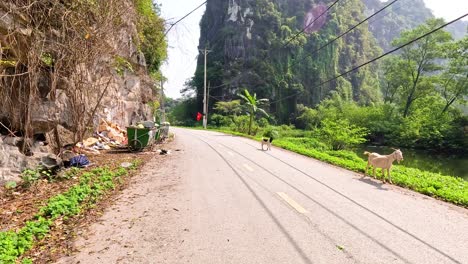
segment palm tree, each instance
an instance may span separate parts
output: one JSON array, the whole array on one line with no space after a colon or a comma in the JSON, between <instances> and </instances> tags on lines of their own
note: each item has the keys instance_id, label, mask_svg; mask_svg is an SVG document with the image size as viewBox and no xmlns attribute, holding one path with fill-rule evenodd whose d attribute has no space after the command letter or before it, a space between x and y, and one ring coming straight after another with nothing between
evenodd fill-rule
<instances>
[{"instance_id":1,"label":"palm tree","mask_svg":"<svg viewBox=\"0 0 468 264\"><path fill-rule=\"evenodd\" d=\"M253 121L253 119L256 113L259 112L263 113L265 116L269 117L269 116L264 109L259 108L260 104L265 103L263 102L268 102L268 99L258 99L256 98L256 94L254 92L253 96L249 93L247 89L244 89L244 94L238 94L245 102L249 109L249 113L250 117L248 132L249 136L251 133L251 129Z\"/></svg>"}]
</instances>

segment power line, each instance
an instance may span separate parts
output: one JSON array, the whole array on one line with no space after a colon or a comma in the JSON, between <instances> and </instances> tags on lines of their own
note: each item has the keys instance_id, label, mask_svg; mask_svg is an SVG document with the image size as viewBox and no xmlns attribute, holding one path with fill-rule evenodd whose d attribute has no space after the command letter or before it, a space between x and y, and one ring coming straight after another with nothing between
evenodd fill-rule
<instances>
[{"instance_id":1,"label":"power line","mask_svg":"<svg viewBox=\"0 0 468 264\"><path fill-rule=\"evenodd\" d=\"M348 30L319 48L300 60L292 64L292 66L296 65L299 62L301 62L306 58L321 50L334 42L359 26L365 22L369 20L389 7L399 0L394 0L373 14L357 24L348 29ZM311 25L323 15L329 11L339 0L337 0L331 5L323 12L313 21L310 23L298 33L294 36L286 43L282 46L284 47L288 44L296 37L300 34L302 33ZM211 88L211 90L224 87L229 85L241 78L239 77L236 78L226 83ZM393 12L387 12L382 18L388 15ZM378 20L373 20L371 23L372 23Z\"/></svg>"},{"instance_id":2,"label":"power line","mask_svg":"<svg viewBox=\"0 0 468 264\"><path fill-rule=\"evenodd\" d=\"M457 21L462 19L467 16L468 16L468 12L460 17L455 19L440 26L424 34L419 37L412 40L379 56L356 67L352 69L338 75L332 78L327 80L312 88L313 89L317 88L336 79L367 65L380 59L413 43L439 30ZM276 103L280 101L285 100L303 93L303 91L296 93L285 97L275 101L270 102L270 104Z\"/></svg>"},{"instance_id":3,"label":"power line","mask_svg":"<svg viewBox=\"0 0 468 264\"><path fill-rule=\"evenodd\" d=\"M325 14L336 4L341 0L336 0L336 1L332 3L329 7L316 18L299 32L289 39L282 47L283 48L287 46L293 39L297 38L300 34L304 33L307 28L313 24L321 17Z\"/></svg>"},{"instance_id":4,"label":"power line","mask_svg":"<svg viewBox=\"0 0 468 264\"><path fill-rule=\"evenodd\" d=\"M224 87L229 85L235 82L236 81L240 80L242 76L242 74L234 78L228 82L217 86L215 86L209 89L211 90Z\"/></svg>"},{"instance_id":5,"label":"power line","mask_svg":"<svg viewBox=\"0 0 468 264\"><path fill-rule=\"evenodd\" d=\"M200 8L208 2L206 1L204 2L188 13L174 23L172 23L170 27L166 31L164 34L163 38L166 37L169 32L174 26L187 17Z\"/></svg>"},{"instance_id":6,"label":"power line","mask_svg":"<svg viewBox=\"0 0 468 264\"><path fill-rule=\"evenodd\" d=\"M399 0L394 0L370 16L350 28L345 32L336 37L322 46L315 50L311 53L299 60L292 64L290 67L297 65L297 63L302 62L307 58L312 56L312 55L326 47L350 32L370 19L389 7Z\"/></svg>"},{"instance_id":7,"label":"power line","mask_svg":"<svg viewBox=\"0 0 468 264\"><path fill-rule=\"evenodd\" d=\"M369 21L369 25L375 22L380 20L381 19L382 19L391 14L396 14L396 10L397 11L403 8L402 2L407 1L405 0L401 0L400 3L401 4L397 7L395 7L390 10L383 15L377 19L372 19L374 20ZM412 0L407 0L410 1Z\"/></svg>"},{"instance_id":8,"label":"power line","mask_svg":"<svg viewBox=\"0 0 468 264\"><path fill-rule=\"evenodd\" d=\"M373 18L380 13L388 8L399 0L394 0L386 5L382 8L370 16L351 27L345 32L336 37L322 46L316 50L304 57L299 61L294 62L291 67L311 56L329 45L341 38L367 21ZM290 38L288 42L281 47L284 47L290 43L291 41L302 33L310 26L314 23L322 16L328 12L339 0L338 0L333 3L313 21L304 27L301 31L291 38ZM210 90L221 88L227 86L240 79L242 75L228 82L211 88ZM395 10L386 13L380 19L394 12ZM373 19L370 23L375 23L378 19ZM400 9L401 7L397 8Z\"/></svg>"},{"instance_id":9,"label":"power line","mask_svg":"<svg viewBox=\"0 0 468 264\"><path fill-rule=\"evenodd\" d=\"M299 60L298 60L288 67L292 67L296 65L300 62L303 62L306 58L310 57L314 54L341 38L345 35L357 28L357 27L361 25L383 11L388 8L399 0L394 0L386 5L382 8L373 14L358 23L351 27L346 31L342 33L338 36L331 40L325 44ZM390 11L380 18L381 19L393 12ZM377 21L377 19L370 22L372 23L376 21ZM323 83L318 86L318 87L323 84ZM283 75L283 79L284 81L284 77Z\"/></svg>"},{"instance_id":10,"label":"power line","mask_svg":"<svg viewBox=\"0 0 468 264\"><path fill-rule=\"evenodd\" d=\"M318 19L324 15L336 4L341 0L336 0L336 1L332 3L329 7L316 18L302 29L302 30L289 39L286 43L282 45L282 48L286 47L293 39L297 38L300 34L304 33L306 29L315 23ZM210 90L211 90L224 87L229 85L238 80L243 76L241 75L228 82L211 88ZM266 57L268 55L265 55L265 59ZM268 52L264 53L267 54L267 53Z\"/></svg>"}]
</instances>

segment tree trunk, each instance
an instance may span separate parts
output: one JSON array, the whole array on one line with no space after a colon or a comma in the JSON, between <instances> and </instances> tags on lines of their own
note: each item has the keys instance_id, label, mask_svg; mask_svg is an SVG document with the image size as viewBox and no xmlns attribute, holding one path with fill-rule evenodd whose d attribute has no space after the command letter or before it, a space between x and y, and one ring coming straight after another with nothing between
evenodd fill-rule
<instances>
[{"instance_id":1,"label":"tree trunk","mask_svg":"<svg viewBox=\"0 0 468 264\"><path fill-rule=\"evenodd\" d=\"M409 97L408 97L406 102L403 116L405 118L407 117L409 113L409 109L412 103L413 99L412 100L412 95Z\"/></svg>"},{"instance_id":2,"label":"tree trunk","mask_svg":"<svg viewBox=\"0 0 468 264\"><path fill-rule=\"evenodd\" d=\"M453 97L452 100L451 100L448 102L446 104L444 108L445 109L443 109L441 114L444 114L453 103L456 99L458 97Z\"/></svg>"},{"instance_id":3,"label":"tree trunk","mask_svg":"<svg viewBox=\"0 0 468 264\"><path fill-rule=\"evenodd\" d=\"M253 120L253 113L254 115L253 111L251 111L250 116L249 127L248 131L248 135L252 134L251 133L251 129Z\"/></svg>"},{"instance_id":4,"label":"tree trunk","mask_svg":"<svg viewBox=\"0 0 468 264\"><path fill-rule=\"evenodd\" d=\"M413 82L412 89L407 99L404 111L404 113L403 117L405 118L407 117L409 113L409 109L412 103L416 98L414 98L414 95L416 91L418 82L420 77L423 70L423 66L426 61L426 50L424 50L421 59L418 64L418 68L416 74L416 76L414 76L414 72L412 72ZM426 45L428 40L426 38Z\"/></svg>"}]
</instances>

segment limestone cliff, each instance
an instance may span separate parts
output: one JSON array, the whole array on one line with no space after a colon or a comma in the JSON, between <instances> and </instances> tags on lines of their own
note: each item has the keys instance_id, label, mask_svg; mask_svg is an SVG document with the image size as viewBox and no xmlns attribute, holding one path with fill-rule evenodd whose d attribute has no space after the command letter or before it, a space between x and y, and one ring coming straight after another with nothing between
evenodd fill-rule
<instances>
[{"instance_id":1,"label":"limestone cliff","mask_svg":"<svg viewBox=\"0 0 468 264\"><path fill-rule=\"evenodd\" d=\"M18 0L0 1L0 123L0 131L4 138L12 132L18 137L27 139L27 149L35 146L29 139L40 138L55 132L60 132L59 140L45 143L51 146L49 150L73 143L90 134L101 118L108 119L124 127L137 121L153 119L148 102L155 100L157 95L154 80L150 78L144 52L144 32L139 27L141 23L140 18L152 8L151 1L139 0L95 1L66 1L50 0L40 1ZM24 145L17 154L8 144L0 148L0 167L11 167L16 173L25 167L28 159L19 155L27 152ZM161 39L159 45L165 48L165 41ZM0 171L0 182L3 175ZM3 172L5 178L8 172ZM36 160L40 157L32 157Z\"/></svg>"},{"instance_id":2,"label":"limestone cliff","mask_svg":"<svg viewBox=\"0 0 468 264\"><path fill-rule=\"evenodd\" d=\"M288 1L254 0L208 0L206 12L202 19L199 49L206 47L212 51L208 56L208 79L212 88L211 95L219 99L226 100L235 98L240 89L246 88L257 93L261 97L277 102L271 105L271 110L281 122L289 122L291 116L295 113L297 104L316 105L331 93L336 92L363 103L375 102L379 97L379 86L376 73L364 68L359 72L322 85L320 83L376 56L380 51L375 40L366 27L360 28L318 52L315 52L329 40L364 18L365 5L359 0L352 0L337 4L330 12L325 12L329 3L325 1L293 0ZM199 56L198 67L192 83L201 102L203 82L203 56Z\"/></svg>"}]
</instances>

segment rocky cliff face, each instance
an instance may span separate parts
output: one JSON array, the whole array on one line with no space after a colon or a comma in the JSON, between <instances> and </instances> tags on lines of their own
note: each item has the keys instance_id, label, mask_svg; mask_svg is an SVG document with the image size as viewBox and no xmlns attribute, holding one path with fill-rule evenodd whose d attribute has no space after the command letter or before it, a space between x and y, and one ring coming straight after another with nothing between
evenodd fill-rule
<instances>
[{"instance_id":1,"label":"rocky cliff face","mask_svg":"<svg viewBox=\"0 0 468 264\"><path fill-rule=\"evenodd\" d=\"M147 74L145 59L140 51L134 2L130 0L114 1L87 6L70 1L57 1L49 0L26 7L28 1L9 0L0 2L0 123L0 131L3 139L0 143L0 182L9 179L23 169L35 165L42 155L55 148L73 143L93 131L101 118L108 119L124 127L137 121L152 119L151 110L147 103L156 98L154 83ZM36 150L36 157L25 157L25 150L17 147L17 142L12 142L10 131L20 138L39 138L44 139L55 131L60 131L59 141L47 142L49 150L34 143L29 144L28 148ZM61 17L67 10L70 18ZM45 10L49 10L49 15L40 14ZM87 17L87 21L83 21L82 17Z\"/></svg>"},{"instance_id":2,"label":"rocky cliff face","mask_svg":"<svg viewBox=\"0 0 468 264\"><path fill-rule=\"evenodd\" d=\"M228 100L234 98L241 88L246 88L257 93L259 97L268 98L279 103L271 104L271 109L281 121L288 122L295 111L295 106L299 103L307 105L316 105L333 91L360 102L369 103L378 99L379 95L376 74L366 69L323 85L318 84L378 54L379 50L373 37L366 28L359 29L318 52L314 52L332 38L364 18L365 5L359 0L353 0L337 5L331 12L325 12L329 3L322 1L293 0L289 1L282 0L278 1L264 0L253 1L247 0L210 0L207 5L207 9L201 23L201 34L199 48L206 47L212 51L208 56L208 78L211 87L215 87L210 94L222 100ZM196 73L192 85L196 87L200 105L203 92L203 56L200 56ZM306 27L303 33L299 33Z\"/></svg>"},{"instance_id":3,"label":"rocky cliff face","mask_svg":"<svg viewBox=\"0 0 468 264\"><path fill-rule=\"evenodd\" d=\"M403 30L407 30L413 28L423 23L428 19L434 17L430 9L427 8L423 0L414 0L412 1L400 1L387 8L383 13L376 17L373 21L369 23L369 28L378 41L379 45L386 51L390 50L392 40L400 35ZM383 2L379 0L363 0L367 9L366 14L370 15L387 5L390 1Z\"/></svg>"},{"instance_id":4,"label":"rocky cliff face","mask_svg":"<svg viewBox=\"0 0 468 264\"><path fill-rule=\"evenodd\" d=\"M385 51L391 50L391 41L399 36L402 31L412 29L425 22L429 19L434 17L431 10L426 6L423 0L414 0L410 1L401 1L397 2L388 8L369 23L369 29L376 38L381 48ZM468 32L468 21L458 21L447 27L446 30L451 33L455 39L462 39ZM369 0L362 0L366 6L366 15L370 15L387 5L391 1Z\"/></svg>"}]
</instances>

